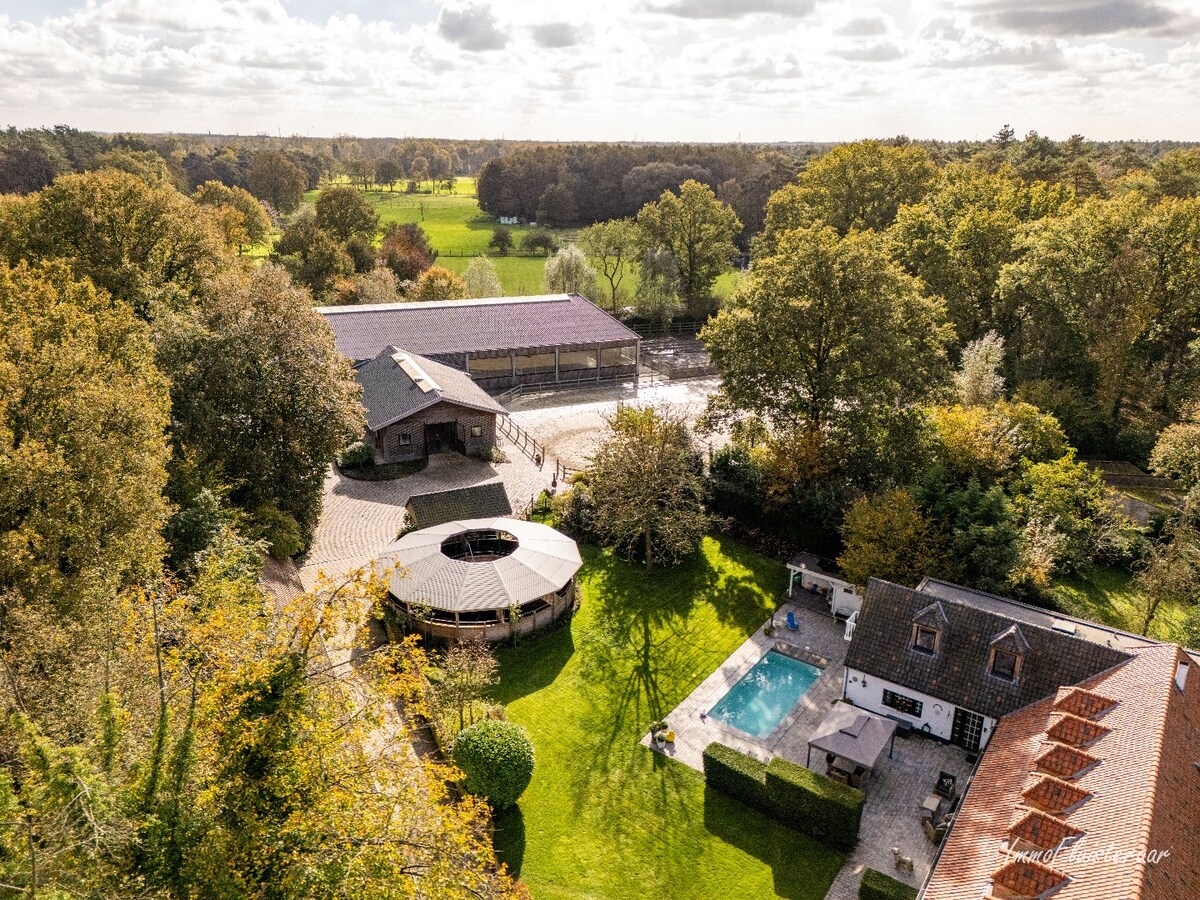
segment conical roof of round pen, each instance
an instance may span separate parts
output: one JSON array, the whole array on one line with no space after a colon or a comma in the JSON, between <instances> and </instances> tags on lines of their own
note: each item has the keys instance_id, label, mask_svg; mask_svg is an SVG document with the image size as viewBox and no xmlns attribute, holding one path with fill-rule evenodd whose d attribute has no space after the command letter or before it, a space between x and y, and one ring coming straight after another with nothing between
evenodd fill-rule
<instances>
[{"instance_id":1,"label":"conical roof of round pen","mask_svg":"<svg viewBox=\"0 0 1200 900\"><path fill-rule=\"evenodd\" d=\"M399 601L451 612L497 610L527 603L563 588L583 564L575 541L544 524L502 517L454 521L408 533L380 553L379 565L398 567L389 580L389 592Z\"/></svg>"}]
</instances>

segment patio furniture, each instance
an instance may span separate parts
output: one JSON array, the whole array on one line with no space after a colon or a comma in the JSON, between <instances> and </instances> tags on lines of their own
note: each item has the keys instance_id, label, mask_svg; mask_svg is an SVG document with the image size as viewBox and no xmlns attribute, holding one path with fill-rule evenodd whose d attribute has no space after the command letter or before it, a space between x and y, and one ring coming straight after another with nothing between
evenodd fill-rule
<instances>
[{"instance_id":1,"label":"patio furniture","mask_svg":"<svg viewBox=\"0 0 1200 900\"><path fill-rule=\"evenodd\" d=\"M895 722L862 710L847 703L836 703L815 730L808 742L808 758L805 765L810 765L813 748L836 756L834 763L827 763L827 768L844 773L848 784L852 778L858 782L857 786L868 780L885 748L889 749L890 758L896 727Z\"/></svg>"},{"instance_id":2,"label":"patio furniture","mask_svg":"<svg viewBox=\"0 0 1200 900\"><path fill-rule=\"evenodd\" d=\"M788 611L786 618L786 625L788 630L793 631L799 631L799 625L796 619L793 611Z\"/></svg>"},{"instance_id":3,"label":"patio furniture","mask_svg":"<svg viewBox=\"0 0 1200 900\"><path fill-rule=\"evenodd\" d=\"M954 799L956 795L956 777L952 774L944 771L940 771L934 792L943 797L950 800Z\"/></svg>"},{"instance_id":4,"label":"patio furniture","mask_svg":"<svg viewBox=\"0 0 1200 900\"><path fill-rule=\"evenodd\" d=\"M929 793L924 799L920 805L921 809L935 815L941 804L942 797L935 793Z\"/></svg>"},{"instance_id":5,"label":"patio furniture","mask_svg":"<svg viewBox=\"0 0 1200 900\"><path fill-rule=\"evenodd\" d=\"M922 817L921 823L929 842L939 845L944 838L949 828L949 823L945 822L935 825L931 819Z\"/></svg>"}]
</instances>

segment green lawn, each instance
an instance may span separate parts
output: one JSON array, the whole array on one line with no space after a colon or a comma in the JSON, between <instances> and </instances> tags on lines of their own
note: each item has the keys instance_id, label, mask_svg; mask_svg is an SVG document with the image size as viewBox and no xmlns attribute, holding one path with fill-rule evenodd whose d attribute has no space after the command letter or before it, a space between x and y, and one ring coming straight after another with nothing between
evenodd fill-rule
<instances>
[{"instance_id":1,"label":"green lawn","mask_svg":"<svg viewBox=\"0 0 1200 900\"><path fill-rule=\"evenodd\" d=\"M538 754L534 777L518 808L497 818L496 845L501 858L528 884L537 900L665 897L716 900L735 898L821 898L841 865L844 857L706 787L701 774L641 747L637 742L652 721L668 713L767 617L786 585L786 569L729 541L707 538L698 557L680 569L664 569L648 579L642 569L599 549L584 547L583 605L570 625L500 651L501 681L495 693L510 719L527 727Z\"/></svg>"},{"instance_id":2,"label":"green lawn","mask_svg":"<svg viewBox=\"0 0 1200 900\"><path fill-rule=\"evenodd\" d=\"M1057 578L1050 589L1063 610L1074 616L1102 623L1140 634L1143 613L1143 598L1133 582L1133 576L1125 570L1113 567L1097 566L1070 577ZM1163 603L1159 607L1150 631L1150 637L1167 640L1179 640L1179 634L1188 610L1184 605Z\"/></svg>"},{"instance_id":3,"label":"green lawn","mask_svg":"<svg viewBox=\"0 0 1200 900\"><path fill-rule=\"evenodd\" d=\"M401 191L367 191L365 196L379 214L382 226L394 222L419 224L426 233L432 247L440 253L436 263L459 273L464 272L472 257L486 252L496 221L479 209L474 178L462 177L457 180L454 191L434 194L408 194ZM538 295L545 292L543 277L546 258L538 256L491 257L506 296ZM714 295L724 298L732 294L740 273L730 272L719 277L714 286ZM621 285L631 296L637 285L637 271L629 271ZM607 308L607 282L598 285L591 298ZM515 226L511 230L515 247L529 229ZM560 242L574 238L574 230L554 230ZM304 204L314 206L319 190L305 193Z\"/></svg>"}]
</instances>

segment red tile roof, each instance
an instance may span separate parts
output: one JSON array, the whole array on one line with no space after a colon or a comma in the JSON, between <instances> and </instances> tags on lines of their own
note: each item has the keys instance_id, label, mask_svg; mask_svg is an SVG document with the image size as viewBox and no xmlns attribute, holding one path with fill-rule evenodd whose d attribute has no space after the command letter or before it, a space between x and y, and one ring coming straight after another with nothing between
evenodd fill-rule
<instances>
[{"instance_id":1,"label":"red tile roof","mask_svg":"<svg viewBox=\"0 0 1200 900\"><path fill-rule=\"evenodd\" d=\"M1067 780L1072 779L1098 762L1098 758L1082 751L1057 743L1053 743L1036 759L1036 766L1039 771Z\"/></svg>"},{"instance_id":2,"label":"red tile roof","mask_svg":"<svg viewBox=\"0 0 1200 900\"><path fill-rule=\"evenodd\" d=\"M1061 689L1054 705L1054 709L1083 718L1094 720L1114 706L1116 701L1078 687L1069 687Z\"/></svg>"},{"instance_id":3,"label":"red tile roof","mask_svg":"<svg viewBox=\"0 0 1200 900\"><path fill-rule=\"evenodd\" d=\"M1077 747L1086 747L1107 733L1109 729L1093 721L1069 714L1059 714L1051 717L1051 723L1046 732L1048 736L1054 740Z\"/></svg>"},{"instance_id":4,"label":"red tile roof","mask_svg":"<svg viewBox=\"0 0 1200 900\"><path fill-rule=\"evenodd\" d=\"M921 900L973 900L1038 896L1020 891L1051 890L1053 900L1178 900L1200 896L1200 772L1194 764L1200 760L1200 676L1193 674L1181 691L1174 682L1176 663L1188 656L1174 645L1135 649L1131 660L1080 683L1083 690L1106 701L1102 730L1083 753L1048 738L1047 730L1099 725L1057 706L1084 712L1083 697L1064 691L1003 717L993 733ZM1055 813L1044 807L1035 810L1027 800L1066 801L1074 792L1086 792L1086 800ZM1094 760L1070 781L1063 780L1067 769L1084 758ZM1060 771L1047 773L1043 764Z\"/></svg>"}]
</instances>

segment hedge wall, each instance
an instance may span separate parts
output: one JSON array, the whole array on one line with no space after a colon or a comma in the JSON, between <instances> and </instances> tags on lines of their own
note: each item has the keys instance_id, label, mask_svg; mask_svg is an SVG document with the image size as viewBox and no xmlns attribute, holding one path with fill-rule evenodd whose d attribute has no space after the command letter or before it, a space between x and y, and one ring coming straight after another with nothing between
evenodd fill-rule
<instances>
[{"instance_id":1,"label":"hedge wall","mask_svg":"<svg viewBox=\"0 0 1200 900\"><path fill-rule=\"evenodd\" d=\"M854 847L858 839L864 796L861 790L839 783L821 774L776 756L766 769L766 793L779 818L783 821L824 840L836 849L849 850Z\"/></svg>"},{"instance_id":2,"label":"hedge wall","mask_svg":"<svg viewBox=\"0 0 1200 900\"><path fill-rule=\"evenodd\" d=\"M722 744L714 742L708 745L703 754L703 769L708 784L757 808L765 808L767 802L766 785L767 764Z\"/></svg>"},{"instance_id":3,"label":"hedge wall","mask_svg":"<svg viewBox=\"0 0 1200 900\"><path fill-rule=\"evenodd\" d=\"M881 872L871 868L866 868L863 873L858 895L859 900L916 900L918 893L917 889Z\"/></svg>"},{"instance_id":4,"label":"hedge wall","mask_svg":"<svg viewBox=\"0 0 1200 900\"><path fill-rule=\"evenodd\" d=\"M780 758L775 758L768 764L716 742L707 745L703 755L703 765L707 783L757 808L778 820L811 835L837 849L851 850L857 842L864 799L862 792Z\"/></svg>"}]
</instances>

